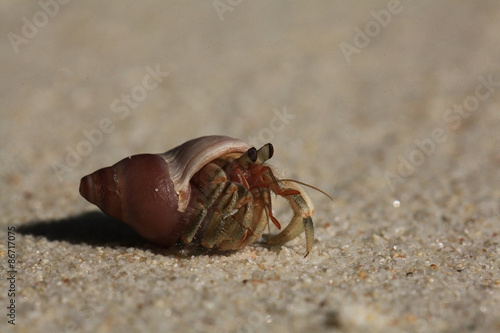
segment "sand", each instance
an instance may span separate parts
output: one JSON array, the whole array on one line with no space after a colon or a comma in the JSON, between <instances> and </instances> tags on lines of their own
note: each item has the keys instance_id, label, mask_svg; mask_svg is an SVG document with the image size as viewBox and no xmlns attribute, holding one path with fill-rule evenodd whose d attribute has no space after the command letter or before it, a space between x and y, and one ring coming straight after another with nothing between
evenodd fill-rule
<instances>
[{"instance_id":1,"label":"sand","mask_svg":"<svg viewBox=\"0 0 500 333\"><path fill-rule=\"evenodd\" d=\"M389 1L337 2L228 1L188 2L145 1L71 2L49 0L29 3L3 2L0 83L1 118L0 127L0 248L3 279L0 301L3 310L0 332L421 332L500 332L500 135L499 6L496 1L442 2ZM269 246L262 241L235 252L220 253L189 247L163 249L146 242L125 225L107 217L78 195L80 177L135 153L163 152L191 138L212 134L235 136L257 147L271 141L276 151L269 163L281 170L279 176L296 179L316 186L334 196L334 202L314 190L307 190L315 206L315 245L306 259L304 235L282 246ZM276 204L275 214L284 226L291 215L286 206Z\"/></svg>"}]
</instances>

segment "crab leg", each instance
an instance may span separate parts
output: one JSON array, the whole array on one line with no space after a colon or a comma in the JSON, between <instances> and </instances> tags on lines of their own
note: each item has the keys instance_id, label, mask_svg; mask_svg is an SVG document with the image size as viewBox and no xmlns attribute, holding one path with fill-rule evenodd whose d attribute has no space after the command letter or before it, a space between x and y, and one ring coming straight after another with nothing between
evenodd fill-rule
<instances>
[{"instance_id":1,"label":"crab leg","mask_svg":"<svg viewBox=\"0 0 500 333\"><path fill-rule=\"evenodd\" d=\"M312 203L301 187L297 184L289 182L282 182L278 181L278 190L273 185L271 188L276 194L281 195L288 201L294 213L291 221L286 228L277 235L267 241L269 245L281 245L297 237L303 232L305 232L306 240L306 252L305 256L307 256L313 247L314 239L314 227L312 217L314 210ZM295 193L294 190L299 192L299 194L282 194L285 193Z\"/></svg>"},{"instance_id":2,"label":"crab leg","mask_svg":"<svg viewBox=\"0 0 500 333\"><path fill-rule=\"evenodd\" d=\"M256 196L261 196L259 197L254 197L254 214L251 226L253 230L251 234L247 234L245 239L242 244L245 245L254 242L260 238L265 230L265 229L268 224L268 217L266 211L267 203L270 202L270 197L268 189L255 189L258 190L258 194L253 194Z\"/></svg>"},{"instance_id":3,"label":"crab leg","mask_svg":"<svg viewBox=\"0 0 500 333\"><path fill-rule=\"evenodd\" d=\"M228 182L226 187L225 187L220 199L212 213L210 220L208 222L201 241L202 246L208 248L212 248L217 241L224 227L227 218L234 209L238 200L238 188L235 183Z\"/></svg>"},{"instance_id":4,"label":"crab leg","mask_svg":"<svg viewBox=\"0 0 500 333\"><path fill-rule=\"evenodd\" d=\"M238 211L232 215L225 218L224 225L218 239L215 244L220 250L231 250L240 248L246 244L247 235L253 234L252 227L252 220L254 215L253 198L250 192L245 187L240 184L235 184L239 187L238 197L238 201L234 209L238 209Z\"/></svg>"},{"instance_id":5,"label":"crab leg","mask_svg":"<svg viewBox=\"0 0 500 333\"><path fill-rule=\"evenodd\" d=\"M186 244L190 243L193 239L206 216L210 207L211 207L224 190L227 180L225 172L218 166L216 164L210 163L203 168L200 172L200 183L205 184L203 194L199 196L200 200L196 205L194 209L194 213L190 218L185 231L181 237L182 242Z\"/></svg>"}]
</instances>

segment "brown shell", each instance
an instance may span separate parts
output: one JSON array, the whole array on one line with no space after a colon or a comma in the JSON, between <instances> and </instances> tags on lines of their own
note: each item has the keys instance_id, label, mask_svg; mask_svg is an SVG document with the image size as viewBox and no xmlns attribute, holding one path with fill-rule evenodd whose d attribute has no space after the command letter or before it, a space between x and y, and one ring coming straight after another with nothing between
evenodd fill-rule
<instances>
[{"instance_id":1,"label":"brown shell","mask_svg":"<svg viewBox=\"0 0 500 333\"><path fill-rule=\"evenodd\" d=\"M143 237L154 243L164 246L169 246L174 244L184 229L186 224L183 214L177 210L178 196L170 179L168 165L160 155L154 154L141 154L125 158L111 166L100 169L82 178L80 186L80 192L83 197L100 208L103 212L112 217L121 220L130 226Z\"/></svg>"}]
</instances>

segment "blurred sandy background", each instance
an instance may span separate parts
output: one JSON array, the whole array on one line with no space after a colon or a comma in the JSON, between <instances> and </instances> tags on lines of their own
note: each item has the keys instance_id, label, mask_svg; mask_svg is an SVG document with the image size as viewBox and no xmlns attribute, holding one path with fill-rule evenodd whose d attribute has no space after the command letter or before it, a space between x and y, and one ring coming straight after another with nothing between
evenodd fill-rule
<instances>
[{"instance_id":1,"label":"blurred sandy background","mask_svg":"<svg viewBox=\"0 0 500 333\"><path fill-rule=\"evenodd\" d=\"M500 331L500 175L500 69L500 6L497 1L369 1L266 2L262 1L84 1L43 0L38 2L1 1L0 84L0 171L1 187L0 248L2 271L8 276L8 226L15 226L15 326L8 324L9 282L0 284L1 332L41 332L279 332L328 331L351 332L415 332ZM336 197L334 204L317 192L308 191L315 202L316 245L307 259L303 258L305 243L303 236L281 248L257 244L227 255L204 253L197 255L156 248L100 213L77 194L80 177L134 153L161 152L196 136L222 134L237 137L257 146L271 140L276 150L271 162L288 176L317 186ZM277 216L286 225L286 212L280 209Z\"/></svg>"}]
</instances>

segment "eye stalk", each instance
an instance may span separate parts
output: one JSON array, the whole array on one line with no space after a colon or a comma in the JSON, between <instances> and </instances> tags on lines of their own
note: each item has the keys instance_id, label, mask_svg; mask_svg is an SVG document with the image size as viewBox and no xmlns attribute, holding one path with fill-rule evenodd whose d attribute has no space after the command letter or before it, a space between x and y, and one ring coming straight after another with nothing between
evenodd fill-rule
<instances>
[{"instance_id":1,"label":"eye stalk","mask_svg":"<svg viewBox=\"0 0 500 333\"><path fill-rule=\"evenodd\" d=\"M252 147L249 149L238 158L238 161L239 165L246 167L253 163L255 163L258 157L258 152L256 148L254 147Z\"/></svg>"},{"instance_id":2,"label":"eye stalk","mask_svg":"<svg viewBox=\"0 0 500 333\"><path fill-rule=\"evenodd\" d=\"M255 162L259 164L261 164L268 160L272 157L274 153L274 149L271 143L267 143L258 150L257 153L258 156L256 161Z\"/></svg>"},{"instance_id":3,"label":"eye stalk","mask_svg":"<svg viewBox=\"0 0 500 333\"><path fill-rule=\"evenodd\" d=\"M257 159L258 155L258 153L255 147L251 147L247 152L248 157L250 160L250 161L255 163Z\"/></svg>"},{"instance_id":4,"label":"eye stalk","mask_svg":"<svg viewBox=\"0 0 500 333\"><path fill-rule=\"evenodd\" d=\"M271 143L267 143L258 150L254 147L252 147L246 151L243 155L239 157L239 164L243 166L247 166L253 163L262 164L268 160L272 157L274 153L274 149Z\"/></svg>"}]
</instances>

